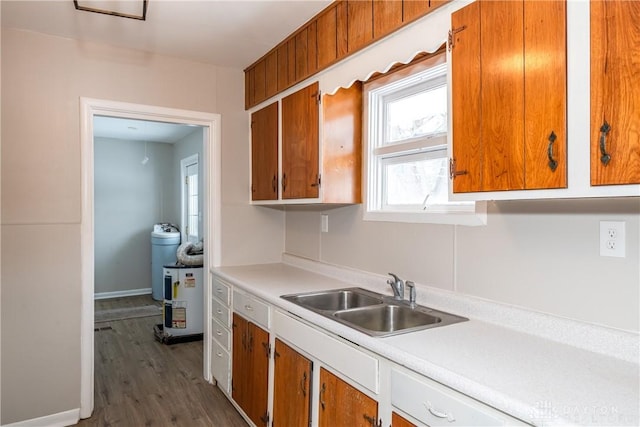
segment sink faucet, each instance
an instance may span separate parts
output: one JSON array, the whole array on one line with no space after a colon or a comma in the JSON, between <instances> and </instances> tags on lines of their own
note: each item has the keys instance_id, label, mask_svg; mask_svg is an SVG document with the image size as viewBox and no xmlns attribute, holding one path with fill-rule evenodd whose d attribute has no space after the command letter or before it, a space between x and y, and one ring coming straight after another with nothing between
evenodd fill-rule
<instances>
[{"instance_id":1,"label":"sink faucet","mask_svg":"<svg viewBox=\"0 0 640 427\"><path fill-rule=\"evenodd\" d=\"M400 300L404 299L404 281L396 275L392 273L387 273L394 279L388 279L387 282L391 287L393 291L394 295L394 299Z\"/></svg>"}]
</instances>

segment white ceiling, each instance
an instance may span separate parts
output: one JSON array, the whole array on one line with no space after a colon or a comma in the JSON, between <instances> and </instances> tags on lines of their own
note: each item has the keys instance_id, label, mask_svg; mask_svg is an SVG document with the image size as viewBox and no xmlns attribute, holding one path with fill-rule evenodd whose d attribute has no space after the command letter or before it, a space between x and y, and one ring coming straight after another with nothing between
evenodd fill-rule
<instances>
[{"instance_id":1,"label":"white ceiling","mask_svg":"<svg viewBox=\"0 0 640 427\"><path fill-rule=\"evenodd\" d=\"M244 69L258 59L309 19L328 5L330 0L149 0L146 20L142 21L76 10L72 0L2 0L2 27L23 29L68 38L102 43L189 59L221 66Z\"/></svg>"},{"instance_id":2,"label":"white ceiling","mask_svg":"<svg viewBox=\"0 0 640 427\"><path fill-rule=\"evenodd\" d=\"M84 41L101 43L188 59L220 66L244 69L259 58L329 4L331 0L149 0L146 20L142 21L76 10L72 0L0 0L2 28L15 28ZM109 118L96 118L94 124L94 135L99 137L172 143L183 138L195 129L189 126Z\"/></svg>"},{"instance_id":3,"label":"white ceiling","mask_svg":"<svg viewBox=\"0 0 640 427\"><path fill-rule=\"evenodd\" d=\"M131 141L144 141L149 142L172 143L178 142L193 132L197 131L201 128L196 126L139 120L99 116L95 116L93 121L94 137L110 138Z\"/></svg>"}]
</instances>

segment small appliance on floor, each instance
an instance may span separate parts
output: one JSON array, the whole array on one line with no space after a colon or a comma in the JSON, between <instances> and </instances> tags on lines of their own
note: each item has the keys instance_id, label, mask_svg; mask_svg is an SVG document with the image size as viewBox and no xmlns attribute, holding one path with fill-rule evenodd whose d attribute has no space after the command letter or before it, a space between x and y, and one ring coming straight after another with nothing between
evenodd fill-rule
<instances>
[{"instance_id":1,"label":"small appliance on floor","mask_svg":"<svg viewBox=\"0 0 640 427\"><path fill-rule=\"evenodd\" d=\"M165 344L170 344L193 341L202 340L203 336L203 270L202 266L197 267L176 265L165 265L163 269L164 281L163 323L154 326L154 334L157 340Z\"/></svg>"}]
</instances>

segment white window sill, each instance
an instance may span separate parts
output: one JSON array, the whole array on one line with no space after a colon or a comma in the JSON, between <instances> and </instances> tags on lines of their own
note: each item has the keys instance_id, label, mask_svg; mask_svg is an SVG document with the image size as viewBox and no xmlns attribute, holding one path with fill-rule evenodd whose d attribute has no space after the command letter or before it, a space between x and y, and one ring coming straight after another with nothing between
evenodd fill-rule
<instances>
[{"instance_id":1,"label":"white window sill","mask_svg":"<svg viewBox=\"0 0 640 427\"><path fill-rule=\"evenodd\" d=\"M487 221L487 215L486 202L476 202L475 207L475 212L463 212L459 211L443 212L411 212L389 211L364 211L363 220L368 221L398 222L411 223L423 223L453 225L476 226L486 225Z\"/></svg>"}]
</instances>

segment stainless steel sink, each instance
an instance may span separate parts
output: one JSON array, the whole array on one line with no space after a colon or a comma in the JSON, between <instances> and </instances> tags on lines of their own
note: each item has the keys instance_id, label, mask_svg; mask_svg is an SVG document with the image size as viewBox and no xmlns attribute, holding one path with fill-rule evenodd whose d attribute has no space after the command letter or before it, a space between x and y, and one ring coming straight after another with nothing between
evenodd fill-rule
<instances>
[{"instance_id":1,"label":"stainless steel sink","mask_svg":"<svg viewBox=\"0 0 640 427\"><path fill-rule=\"evenodd\" d=\"M370 292L360 288L350 288L346 289L342 289L301 294L297 295L288 295L281 297L302 306L313 309L324 311L334 311L345 310L379 304L383 302L381 295Z\"/></svg>"},{"instance_id":2,"label":"stainless steel sink","mask_svg":"<svg viewBox=\"0 0 640 427\"><path fill-rule=\"evenodd\" d=\"M419 305L411 305L407 302L360 288L346 288L325 291L297 294L282 295L282 298L372 336L387 336L443 326L469 320L465 318Z\"/></svg>"}]
</instances>

